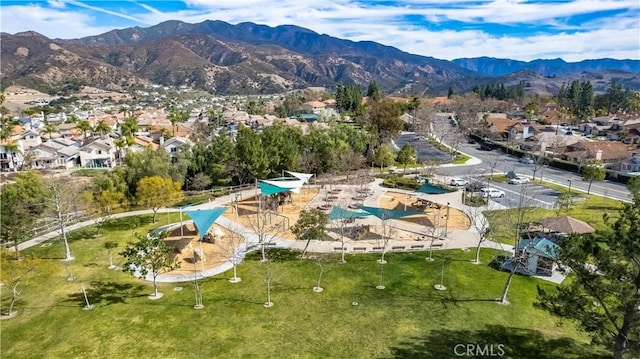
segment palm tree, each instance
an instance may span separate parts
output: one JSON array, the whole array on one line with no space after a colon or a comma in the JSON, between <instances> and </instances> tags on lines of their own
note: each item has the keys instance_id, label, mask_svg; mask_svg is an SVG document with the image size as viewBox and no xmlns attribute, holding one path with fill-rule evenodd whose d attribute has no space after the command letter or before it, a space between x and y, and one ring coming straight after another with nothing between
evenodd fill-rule
<instances>
[{"instance_id":1,"label":"palm tree","mask_svg":"<svg viewBox=\"0 0 640 359\"><path fill-rule=\"evenodd\" d=\"M123 149L128 146L128 144L127 137L126 137L115 138L114 143L115 146L118 150L118 158L120 162L121 165L123 161Z\"/></svg>"},{"instance_id":2,"label":"palm tree","mask_svg":"<svg viewBox=\"0 0 640 359\"><path fill-rule=\"evenodd\" d=\"M186 121L189 117L189 113L183 110L177 109L173 107L168 111L170 111L169 118L168 118L172 125L172 136L175 137L175 131L177 127L177 123Z\"/></svg>"},{"instance_id":3,"label":"palm tree","mask_svg":"<svg viewBox=\"0 0 640 359\"><path fill-rule=\"evenodd\" d=\"M98 133L101 136L111 133L111 127L103 120L99 120L94 129L94 132Z\"/></svg>"},{"instance_id":4,"label":"palm tree","mask_svg":"<svg viewBox=\"0 0 640 359\"><path fill-rule=\"evenodd\" d=\"M120 133L124 136L131 136L136 132L138 131L138 126L137 119L134 117L126 117L123 122L119 124L120 129Z\"/></svg>"},{"instance_id":5,"label":"palm tree","mask_svg":"<svg viewBox=\"0 0 640 359\"><path fill-rule=\"evenodd\" d=\"M3 117L2 122L0 128L0 140L5 140L9 138L11 136L12 132L13 124L9 121L8 121L4 118Z\"/></svg>"},{"instance_id":6,"label":"palm tree","mask_svg":"<svg viewBox=\"0 0 640 359\"><path fill-rule=\"evenodd\" d=\"M49 135L49 139L52 139L52 134L58 132L58 127L56 124L50 123L46 123L41 132L46 135L48 134Z\"/></svg>"},{"instance_id":7,"label":"palm tree","mask_svg":"<svg viewBox=\"0 0 640 359\"><path fill-rule=\"evenodd\" d=\"M83 132L83 136L85 140L86 139L88 135L88 132L92 130L92 127L88 120L79 120L77 123L77 128Z\"/></svg>"}]
</instances>

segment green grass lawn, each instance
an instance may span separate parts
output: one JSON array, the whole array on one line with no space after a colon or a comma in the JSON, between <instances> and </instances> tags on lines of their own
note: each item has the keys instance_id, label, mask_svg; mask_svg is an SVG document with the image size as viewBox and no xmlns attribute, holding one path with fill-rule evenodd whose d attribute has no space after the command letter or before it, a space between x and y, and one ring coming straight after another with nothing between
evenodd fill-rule
<instances>
[{"instance_id":1,"label":"green grass lawn","mask_svg":"<svg viewBox=\"0 0 640 359\"><path fill-rule=\"evenodd\" d=\"M454 161L451 163L456 164L463 164L467 162L471 157L459 152L457 152Z\"/></svg>"},{"instance_id":2,"label":"green grass lawn","mask_svg":"<svg viewBox=\"0 0 640 359\"><path fill-rule=\"evenodd\" d=\"M573 205L568 211L562 210L550 210L539 208L528 208L524 210L523 223L536 222L544 218L567 215L586 222L597 230L602 230L606 228L603 216L606 213L608 217L614 220L619 217L619 210L623 208L621 201L583 192L578 192L573 194ZM509 224L514 223L518 209L509 209L507 210L501 210L485 211L484 214L488 218L490 227L494 229L492 236L494 240L503 243L514 244L515 232L515 226ZM539 183L536 181L537 184L560 191L567 191L566 188L546 182ZM510 216L512 220L507 220Z\"/></svg>"},{"instance_id":3,"label":"green grass lawn","mask_svg":"<svg viewBox=\"0 0 640 359\"><path fill-rule=\"evenodd\" d=\"M121 272L107 269L108 257L102 246L106 239L119 242L118 253L132 236L133 231L143 232L155 226L149 223L150 216L144 216L136 230L133 217L114 221L104 228L102 236L94 238L92 228L75 232L71 244L76 259L72 266L76 280L68 283L66 271L59 261L63 254L62 245L57 242L48 247L35 247L24 253L54 262L57 270L45 280L35 278L25 287L16 306L18 317L2 322L0 357L5 358L71 358L84 357L119 358L454 358L453 347L459 343L504 344L506 358L592 358L600 354L570 323L558 327L556 318L532 306L536 296L536 285L549 289L553 284L516 275L509 294L510 306L497 305L494 301L500 294L508 273L495 271L486 265L498 251L482 250L483 265L470 264L475 253L456 250L434 252L435 262L424 261L425 253L389 253L384 268L384 290L375 289L381 277L375 255L348 255L346 264L338 264L338 255L328 255L322 293L313 292L319 268L310 259L263 263L249 259L239 266L240 284L231 284L227 280L231 274L226 273L203 281L205 309L195 310L193 283L161 284L160 289L166 296L156 301L147 300L152 285ZM261 306L266 300L265 273L268 265L273 274L272 309ZM91 311L85 311L80 284L87 286L90 301L97 307ZM443 260L445 260L444 283L449 290L437 291L432 287L439 283ZM2 290L2 306L6 308L9 292ZM122 263L124 259L116 255L116 263ZM181 291L174 291L175 286L184 286Z\"/></svg>"}]
</instances>

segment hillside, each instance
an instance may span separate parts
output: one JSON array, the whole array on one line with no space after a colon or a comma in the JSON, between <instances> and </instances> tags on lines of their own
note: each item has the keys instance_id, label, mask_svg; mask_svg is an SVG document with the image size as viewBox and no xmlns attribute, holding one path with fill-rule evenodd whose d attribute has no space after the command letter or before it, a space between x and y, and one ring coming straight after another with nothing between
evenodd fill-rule
<instances>
[{"instance_id":1,"label":"hillside","mask_svg":"<svg viewBox=\"0 0 640 359\"><path fill-rule=\"evenodd\" d=\"M374 80L386 93L444 94L451 85L460 90L471 89L475 84L505 81L520 81L517 77L524 73L510 71L531 64L510 60L448 61L406 53L395 48L369 41L355 42L320 34L300 27L287 25L272 27L250 23L232 25L225 22L208 20L197 24L190 24L179 21L168 21L146 28L135 27L110 31L100 35L71 40L51 39L34 32L11 34L1 33L1 66L2 86L21 85L51 93L82 84L117 90L134 84L153 83L168 85L190 85L221 94L247 94L274 93L311 86L332 87L339 83L354 83L364 86ZM614 78L634 89L640 89L637 73L600 71L604 68L622 66L619 60L606 59L584 62L593 68L600 69L590 77L605 82ZM551 91L570 78L542 74L535 78L536 87L531 87L532 92ZM638 70L634 62L630 62L626 65L629 70ZM550 64L540 68L548 72ZM508 78L497 77L511 73Z\"/></svg>"}]
</instances>

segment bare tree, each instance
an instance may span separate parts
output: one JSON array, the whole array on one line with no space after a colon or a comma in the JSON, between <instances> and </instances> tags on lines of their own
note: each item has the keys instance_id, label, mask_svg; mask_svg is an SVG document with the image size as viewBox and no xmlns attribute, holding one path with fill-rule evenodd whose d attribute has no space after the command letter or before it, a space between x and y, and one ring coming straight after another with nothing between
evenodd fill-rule
<instances>
[{"instance_id":1,"label":"bare tree","mask_svg":"<svg viewBox=\"0 0 640 359\"><path fill-rule=\"evenodd\" d=\"M348 237L345 236L345 229L347 225L347 218L339 218L332 221L332 224L337 224L338 229L340 237L341 247L341 263L346 263L345 255L346 253L346 241ZM344 208L344 203L343 203L337 208L345 213L346 211ZM342 215L339 216L342 217Z\"/></svg>"},{"instance_id":2,"label":"bare tree","mask_svg":"<svg viewBox=\"0 0 640 359\"><path fill-rule=\"evenodd\" d=\"M511 260L512 267L510 271L502 291L500 298L497 300L499 304L505 304L503 305L509 304L507 297L509 291L513 276L517 271L518 269L526 264L526 248L520 254L516 254Z\"/></svg>"},{"instance_id":3,"label":"bare tree","mask_svg":"<svg viewBox=\"0 0 640 359\"><path fill-rule=\"evenodd\" d=\"M225 260L230 260L232 264L233 268L233 278L229 279L229 282L233 283L237 283L241 281L241 278L237 276L237 266L241 261L243 252L246 247L245 239L243 236L236 232L231 231L230 235L226 235L223 239L216 241L216 245L220 248Z\"/></svg>"},{"instance_id":4,"label":"bare tree","mask_svg":"<svg viewBox=\"0 0 640 359\"><path fill-rule=\"evenodd\" d=\"M314 292L322 292L324 288L321 285L321 281L324 273L326 272L329 258L325 255L319 254L315 254L312 259L315 264L319 267L319 271L317 283L315 287L313 289Z\"/></svg>"},{"instance_id":5,"label":"bare tree","mask_svg":"<svg viewBox=\"0 0 640 359\"><path fill-rule=\"evenodd\" d=\"M423 168L422 175L427 178L432 178L439 174L440 167L441 163L440 161L434 160L429 159L424 162L424 166Z\"/></svg>"},{"instance_id":6,"label":"bare tree","mask_svg":"<svg viewBox=\"0 0 640 359\"><path fill-rule=\"evenodd\" d=\"M113 269L117 266L114 265L113 258L113 249L115 249L118 245L118 243L113 241L106 241L103 245L104 248L108 251L109 259L109 264L108 269Z\"/></svg>"},{"instance_id":7,"label":"bare tree","mask_svg":"<svg viewBox=\"0 0 640 359\"><path fill-rule=\"evenodd\" d=\"M265 209L258 208L256 214L248 214L248 227L257 235L259 244L261 251L261 261L265 262L267 261L266 252L266 248L272 240L284 232L285 230L286 223L284 218L273 212ZM261 203L258 207L262 207Z\"/></svg>"},{"instance_id":8,"label":"bare tree","mask_svg":"<svg viewBox=\"0 0 640 359\"><path fill-rule=\"evenodd\" d=\"M486 162L489 166L490 171L490 175L487 179L487 186L489 186L489 182L498 168L500 164L505 164L506 162L503 157L497 153L492 153L492 154L486 161Z\"/></svg>"},{"instance_id":9,"label":"bare tree","mask_svg":"<svg viewBox=\"0 0 640 359\"><path fill-rule=\"evenodd\" d=\"M79 184L70 177L67 176L55 178L50 180L47 186L49 191L49 195L46 201L47 208L52 212L54 221L58 227L65 249L65 256L64 260L68 261L73 259L68 241L66 228L68 224L74 220L74 218L80 215L77 205L78 195L81 193Z\"/></svg>"},{"instance_id":10,"label":"bare tree","mask_svg":"<svg viewBox=\"0 0 640 359\"><path fill-rule=\"evenodd\" d=\"M446 143L449 147L452 161L455 160L457 154L461 144L463 143L466 137L464 133L463 133L458 129L453 129L448 132L448 138Z\"/></svg>"},{"instance_id":11,"label":"bare tree","mask_svg":"<svg viewBox=\"0 0 640 359\"><path fill-rule=\"evenodd\" d=\"M512 266L511 270L504 287L501 296L498 300L499 303L508 305L507 296L511 283L513 275L520 267L526 267L527 258L526 247L522 251L518 250L521 239L524 226L524 219L526 214L534 210L533 203L535 202L535 198L526 195L528 187L525 183L521 188L520 194L516 208L505 211L505 225L515 229L515 237L514 256L508 261Z\"/></svg>"},{"instance_id":12,"label":"bare tree","mask_svg":"<svg viewBox=\"0 0 640 359\"><path fill-rule=\"evenodd\" d=\"M429 254L426 260L430 262L434 260L432 255L433 253L433 245L438 236L439 227L440 221L440 212L439 214L434 216L434 221L430 222L429 220L425 220L425 234L429 239Z\"/></svg>"},{"instance_id":13,"label":"bare tree","mask_svg":"<svg viewBox=\"0 0 640 359\"><path fill-rule=\"evenodd\" d=\"M381 257L376 261L381 264L386 264L385 256L387 249L388 244L396 230L395 228L390 225L389 221L391 218L391 210L383 210L381 218L381 231L380 235L377 239L378 247L382 248L381 249Z\"/></svg>"},{"instance_id":14,"label":"bare tree","mask_svg":"<svg viewBox=\"0 0 640 359\"><path fill-rule=\"evenodd\" d=\"M45 282L53 275L58 272L59 268L53 262L43 259L31 256L26 256L18 260L14 258L13 254L1 249L0 254L0 281L3 285L2 289L4 294L5 289L10 292L11 299L8 304L8 308L4 307L7 302L3 301L1 313L2 319L6 319L14 317L18 313L15 309L15 305L21 302L17 300L25 288L29 287L30 280L37 276L39 281Z\"/></svg>"},{"instance_id":15,"label":"bare tree","mask_svg":"<svg viewBox=\"0 0 640 359\"><path fill-rule=\"evenodd\" d=\"M480 127L480 122L477 114L482 110L481 105L482 105L480 100L475 94L468 94L461 96L456 96L455 101L451 109L454 111L457 119L458 126L462 131L467 132L478 129Z\"/></svg>"},{"instance_id":16,"label":"bare tree","mask_svg":"<svg viewBox=\"0 0 640 359\"><path fill-rule=\"evenodd\" d=\"M198 279L197 262L197 258L200 257L202 258L203 253L198 253L198 251L194 248L190 242L188 246L192 254L193 269L195 298L195 302L194 309L200 309L204 308L202 297L202 293L201 286Z\"/></svg>"},{"instance_id":17,"label":"bare tree","mask_svg":"<svg viewBox=\"0 0 640 359\"><path fill-rule=\"evenodd\" d=\"M431 125L435 112L433 108L428 106L420 106L415 112L412 119L414 122L412 125L413 129L416 133L421 134L426 136L431 134Z\"/></svg>"},{"instance_id":18,"label":"bare tree","mask_svg":"<svg viewBox=\"0 0 640 359\"><path fill-rule=\"evenodd\" d=\"M546 157L542 156L536 156L533 158L532 171L533 173L532 182L535 182L537 172L540 171L541 173L539 178L542 183L542 173L547 166L548 164L548 160Z\"/></svg>"},{"instance_id":19,"label":"bare tree","mask_svg":"<svg viewBox=\"0 0 640 359\"><path fill-rule=\"evenodd\" d=\"M346 148L336 149L332 152L331 156L332 182L334 182L337 174L346 174L346 181L349 182L351 173L363 167L365 163L365 158L361 154L354 151L350 146Z\"/></svg>"},{"instance_id":20,"label":"bare tree","mask_svg":"<svg viewBox=\"0 0 640 359\"><path fill-rule=\"evenodd\" d=\"M269 262L264 262L263 264L265 268L265 282L267 293L267 301L262 305L266 308L268 308L273 307L274 303L271 300L271 293L273 277L273 270Z\"/></svg>"},{"instance_id":21,"label":"bare tree","mask_svg":"<svg viewBox=\"0 0 640 359\"><path fill-rule=\"evenodd\" d=\"M475 259L471 262L475 264L480 264L480 249L482 244L485 240L488 233L490 229L487 217L483 213L484 207L467 207L469 208L467 212L470 218L472 225L479 235L478 244L477 242Z\"/></svg>"}]
</instances>

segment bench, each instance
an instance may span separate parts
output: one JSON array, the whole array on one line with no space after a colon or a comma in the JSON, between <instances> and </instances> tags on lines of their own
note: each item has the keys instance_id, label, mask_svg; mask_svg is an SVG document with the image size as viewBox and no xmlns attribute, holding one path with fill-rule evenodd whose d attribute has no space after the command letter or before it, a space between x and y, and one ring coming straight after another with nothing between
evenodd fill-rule
<instances>
[{"instance_id":1,"label":"bench","mask_svg":"<svg viewBox=\"0 0 640 359\"><path fill-rule=\"evenodd\" d=\"M274 242L269 242L265 243L265 246L270 247L275 247L276 245L276 243Z\"/></svg>"},{"instance_id":2,"label":"bench","mask_svg":"<svg viewBox=\"0 0 640 359\"><path fill-rule=\"evenodd\" d=\"M373 247L372 250L374 252L381 252L383 251L383 247Z\"/></svg>"},{"instance_id":3,"label":"bench","mask_svg":"<svg viewBox=\"0 0 640 359\"><path fill-rule=\"evenodd\" d=\"M405 246L393 246L392 249L392 251L396 252L397 251L403 251L405 250Z\"/></svg>"},{"instance_id":4,"label":"bench","mask_svg":"<svg viewBox=\"0 0 640 359\"><path fill-rule=\"evenodd\" d=\"M342 247L333 247L333 250L337 252L341 252L342 251ZM346 251L346 248L345 249Z\"/></svg>"},{"instance_id":5,"label":"bench","mask_svg":"<svg viewBox=\"0 0 640 359\"><path fill-rule=\"evenodd\" d=\"M413 245L409 248L412 250L420 250L424 249L424 245Z\"/></svg>"},{"instance_id":6,"label":"bench","mask_svg":"<svg viewBox=\"0 0 640 359\"><path fill-rule=\"evenodd\" d=\"M436 248L441 248L443 245L443 243L434 243L429 247Z\"/></svg>"},{"instance_id":7,"label":"bench","mask_svg":"<svg viewBox=\"0 0 640 359\"><path fill-rule=\"evenodd\" d=\"M365 253L367 248L365 247L354 247L353 250L354 253Z\"/></svg>"}]
</instances>

